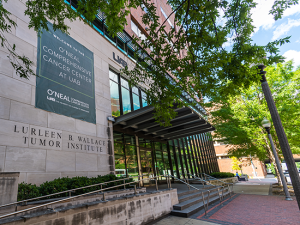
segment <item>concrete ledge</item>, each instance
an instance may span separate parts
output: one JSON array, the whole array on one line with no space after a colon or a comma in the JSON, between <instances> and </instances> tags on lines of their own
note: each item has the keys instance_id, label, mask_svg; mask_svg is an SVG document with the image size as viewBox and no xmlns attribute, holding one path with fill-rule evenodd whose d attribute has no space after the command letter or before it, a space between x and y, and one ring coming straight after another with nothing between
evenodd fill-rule
<instances>
[{"instance_id":1,"label":"concrete ledge","mask_svg":"<svg viewBox=\"0 0 300 225\"><path fill-rule=\"evenodd\" d=\"M37 224L41 225L52 224L83 224L96 225L103 224L107 225L120 224L131 224L133 225L146 224L170 213L174 204L178 203L177 189L172 189L170 190L165 190L149 193L143 193L136 195L132 195L111 199L108 201L97 201L73 205L70 203L63 207L56 206L49 206L49 208L34 212L0 220L0 224L11 224L18 225Z\"/></svg>"},{"instance_id":2,"label":"concrete ledge","mask_svg":"<svg viewBox=\"0 0 300 225\"><path fill-rule=\"evenodd\" d=\"M0 172L0 177L19 177L20 176L20 172Z\"/></svg>"},{"instance_id":3,"label":"concrete ledge","mask_svg":"<svg viewBox=\"0 0 300 225\"><path fill-rule=\"evenodd\" d=\"M237 177L232 177L228 178L223 178L216 180L211 180L208 182L214 185L225 185L223 182L229 183L237 183L238 181ZM222 182L220 181L224 181Z\"/></svg>"}]
</instances>

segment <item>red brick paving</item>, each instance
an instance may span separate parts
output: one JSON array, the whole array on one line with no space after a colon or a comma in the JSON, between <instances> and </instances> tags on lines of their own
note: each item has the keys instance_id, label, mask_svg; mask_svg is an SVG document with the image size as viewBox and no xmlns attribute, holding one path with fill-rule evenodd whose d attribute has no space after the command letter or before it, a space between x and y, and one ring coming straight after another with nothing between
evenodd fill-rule
<instances>
[{"instance_id":1,"label":"red brick paving","mask_svg":"<svg viewBox=\"0 0 300 225\"><path fill-rule=\"evenodd\" d=\"M203 214L196 218L203 220L224 224L261 225L271 225L300 224L300 212L296 200L292 201L287 201L281 196L273 196L251 195L245 195L241 194L234 199L230 202L222 207L210 216L204 216Z\"/></svg>"}]
</instances>

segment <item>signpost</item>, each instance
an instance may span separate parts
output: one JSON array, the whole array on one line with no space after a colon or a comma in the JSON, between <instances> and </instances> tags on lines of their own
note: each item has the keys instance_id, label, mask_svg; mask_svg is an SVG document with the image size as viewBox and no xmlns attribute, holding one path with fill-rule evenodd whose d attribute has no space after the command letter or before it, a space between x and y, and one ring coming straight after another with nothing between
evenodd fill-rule
<instances>
[{"instance_id":1,"label":"signpost","mask_svg":"<svg viewBox=\"0 0 300 225\"><path fill-rule=\"evenodd\" d=\"M36 92L36 101L35 106L38 108L89 122L96 123L94 77L94 57L92 52L66 34L58 30L54 31L51 23L48 23L49 31L43 30L38 39L37 71Z\"/></svg>"}]
</instances>

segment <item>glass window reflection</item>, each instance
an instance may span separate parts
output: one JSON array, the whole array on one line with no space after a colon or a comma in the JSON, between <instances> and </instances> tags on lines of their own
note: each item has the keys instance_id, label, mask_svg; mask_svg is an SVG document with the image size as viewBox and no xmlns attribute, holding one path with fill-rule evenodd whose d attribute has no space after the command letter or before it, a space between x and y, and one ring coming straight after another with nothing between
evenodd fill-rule
<instances>
[{"instance_id":1,"label":"glass window reflection","mask_svg":"<svg viewBox=\"0 0 300 225\"><path fill-rule=\"evenodd\" d=\"M119 93L118 84L110 80L110 86L111 102L111 107L112 115L116 117L119 116L120 116L120 106Z\"/></svg>"},{"instance_id":2,"label":"glass window reflection","mask_svg":"<svg viewBox=\"0 0 300 225\"><path fill-rule=\"evenodd\" d=\"M140 109L140 100L138 95L134 94L133 95L133 104L134 110Z\"/></svg>"},{"instance_id":3,"label":"glass window reflection","mask_svg":"<svg viewBox=\"0 0 300 225\"><path fill-rule=\"evenodd\" d=\"M131 112L130 94L129 90L128 90L123 87L122 88L122 99L123 109L123 113L124 115L130 112Z\"/></svg>"}]
</instances>

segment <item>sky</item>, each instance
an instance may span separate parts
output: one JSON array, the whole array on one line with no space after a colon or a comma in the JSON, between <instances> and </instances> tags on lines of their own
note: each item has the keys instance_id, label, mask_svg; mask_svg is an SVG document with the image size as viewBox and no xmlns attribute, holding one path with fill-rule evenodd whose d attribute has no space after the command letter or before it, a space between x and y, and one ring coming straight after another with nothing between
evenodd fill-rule
<instances>
[{"instance_id":1,"label":"sky","mask_svg":"<svg viewBox=\"0 0 300 225\"><path fill-rule=\"evenodd\" d=\"M254 33L252 37L254 43L258 45L265 45L271 41L289 36L291 36L290 43L285 44L279 47L280 51L280 54L287 58L286 60L294 59L294 67L300 66L300 4L293 6L285 11L282 19L275 21L272 15L269 15L269 12L274 2L273 0L255 0L258 4L255 9L252 10L252 14L253 24L256 28Z\"/></svg>"}]
</instances>

